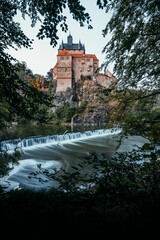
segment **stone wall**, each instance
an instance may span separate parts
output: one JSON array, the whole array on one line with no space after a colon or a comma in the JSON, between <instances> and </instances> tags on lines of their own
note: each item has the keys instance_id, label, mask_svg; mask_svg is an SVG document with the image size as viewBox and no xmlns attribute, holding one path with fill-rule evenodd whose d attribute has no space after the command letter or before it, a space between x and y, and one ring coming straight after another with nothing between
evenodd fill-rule
<instances>
[{"instance_id":1,"label":"stone wall","mask_svg":"<svg viewBox=\"0 0 160 240\"><path fill-rule=\"evenodd\" d=\"M91 76L90 77L92 78L94 74L93 61L93 59L91 58L85 59L87 58L73 58L73 74L74 74L73 76L75 80L76 83L81 77Z\"/></svg>"}]
</instances>

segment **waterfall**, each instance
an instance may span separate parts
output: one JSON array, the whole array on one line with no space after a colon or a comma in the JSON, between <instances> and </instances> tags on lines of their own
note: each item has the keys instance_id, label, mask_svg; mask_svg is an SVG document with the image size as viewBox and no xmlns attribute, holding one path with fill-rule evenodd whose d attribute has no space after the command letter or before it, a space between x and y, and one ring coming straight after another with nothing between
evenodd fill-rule
<instances>
[{"instance_id":1,"label":"waterfall","mask_svg":"<svg viewBox=\"0 0 160 240\"><path fill-rule=\"evenodd\" d=\"M0 149L5 151L13 150L17 148L22 148L34 146L41 144L50 144L48 143L57 144L62 143L66 141L72 141L90 138L97 137L105 135L114 135L119 134L123 131L122 130L121 128L113 128L111 129L103 129L93 130L81 132L66 132L63 134L59 135L39 136L35 136L27 138L21 139L21 138L3 141L0 142Z\"/></svg>"}]
</instances>

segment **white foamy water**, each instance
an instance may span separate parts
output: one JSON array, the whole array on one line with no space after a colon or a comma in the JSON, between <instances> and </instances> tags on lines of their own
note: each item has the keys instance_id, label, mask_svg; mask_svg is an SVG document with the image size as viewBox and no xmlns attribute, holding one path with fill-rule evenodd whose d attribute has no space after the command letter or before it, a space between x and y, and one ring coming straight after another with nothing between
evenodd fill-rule
<instances>
[{"instance_id":1,"label":"white foamy water","mask_svg":"<svg viewBox=\"0 0 160 240\"><path fill-rule=\"evenodd\" d=\"M46 172L53 173L62 169L69 170L71 166L77 167L79 163L82 163L85 158L86 154L90 152L104 152L112 155L116 151L130 151L137 146L142 146L146 142L148 142L148 140L138 136L121 137L122 129L117 128L115 129L104 129L100 130L88 131L81 133L70 133L62 135L57 136L57 135L49 137L50 136L43 137L23 139L23 144L25 141L25 145L22 145L22 140L16 140L15 142L12 140L6 141L7 147L5 146L5 142L3 142L3 147L8 149L9 152L12 152L15 147L17 146L17 142L21 144L21 148L22 154L18 165L8 174L10 175L3 178L3 182L6 186L6 191L8 185L8 191L12 188L31 188L36 190L43 189L47 189L58 186L58 182L54 180L47 176ZM121 144L119 144L121 138Z\"/></svg>"},{"instance_id":2,"label":"white foamy water","mask_svg":"<svg viewBox=\"0 0 160 240\"><path fill-rule=\"evenodd\" d=\"M65 133L61 135L57 135L41 136L32 137L24 139L21 139L21 138L3 141L0 142L0 146L2 150L12 151L13 150L16 148L18 149L20 148L24 149L29 148L36 148L39 144L41 147L47 145L47 146L50 145L56 144L55 145L69 142L73 142L77 141L82 140L93 138L97 138L98 136L102 137L103 136L109 136L116 135L122 133L122 129L120 128L114 128L110 129L101 129L88 131L80 132L71 132Z\"/></svg>"},{"instance_id":3,"label":"white foamy water","mask_svg":"<svg viewBox=\"0 0 160 240\"><path fill-rule=\"evenodd\" d=\"M58 161L51 161L39 160L39 161L32 159L26 159L28 160L23 160L19 161L19 165L14 168L6 179L6 183L8 180L10 183L14 182L14 187L23 188L33 188L37 190L43 188L47 189L53 186L54 185L55 187L58 186L58 182L53 180L48 179L48 177L43 173L41 169L43 169L43 171L47 170L49 173L60 170L62 166L62 164ZM18 185L16 186L15 184L17 181ZM38 167L40 166L41 168Z\"/></svg>"}]
</instances>

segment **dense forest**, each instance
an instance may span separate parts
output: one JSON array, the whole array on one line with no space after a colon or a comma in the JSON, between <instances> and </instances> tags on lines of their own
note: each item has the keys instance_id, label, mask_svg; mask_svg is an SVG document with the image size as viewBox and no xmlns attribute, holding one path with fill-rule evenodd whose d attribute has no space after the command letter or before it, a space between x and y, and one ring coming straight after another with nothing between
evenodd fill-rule
<instances>
[{"instance_id":1,"label":"dense forest","mask_svg":"<svg viewBox=\"0 0 160 240\"><path fill-rule=\"evenodd\" d=\"M106 124L109 128L118 123L124 130L125 134L132 133L139 134L148 138L150 142L137 151L118 154L110 157L105 154L91 153L86 157L88 164L92 164L95 174L86 176L84 180L76 169L72 174L64 173L63 177L59 179L60 183L59 189L53 189L49 191L16 190L5 193L5 189L0 188L0 207L2 226L19 226L25 229L24 225L29 223L30 228L35 224L41 227L69 227L76 230L81 234L83 229L91 233L112 234L112 236L137 236L158 233L157 222L160 212L160 150L159 146L160 142L160 74L159 70L160 62L159 54L160 44L160 10L159 1L145 0L127 1L105 0L95 0L97 5L97 13L100 9L113 14L102 33L105 38L109 32L113 35L110 40L104 47L103 51L107 56L102 68L106 69L110 61L114 63L114 73L118 80L118 84L113 86L107 90L99 92L99 100L103 105L107 104L108 110L108 118ZM13 20L18 11L22 12L22 17L29 16L33 27L40 21L42 25L36 37L40 39L49 38L51 46L56 46L58 38L58 27L60 23L61 30L67 32L68 28L66 21L67 17L63 13L64 8L68 7L74 20L79 22L81 27L87 26L89 32L92 28L90 15L86 11L80 0L58 0L54 1L48 0L44 1L28 0L1 0L0 7L0 91L1 95L0 110L0 136L1 140L12 137L11 133L14 128L15 124L27 123L54 124L59 125L70 122L72 117L77 113L85 115L90 106L84 100L78 108L74 108L67 104L62 104L53 113L53 103L55 96L55 84L52 80L51 68L45 77L34 75L24 62L20 63L6 52L9 47L18 48L22 47L31 48L32 40L27 37L21 29L19 24ZM10 169L9 163L15 163L19 158L19 153L16 149L12 156L1 149L0 158L0 177L5 176ZM77 188L77 181L94 182L94 187L81 190Z\"/></svg>"}]
</instances>

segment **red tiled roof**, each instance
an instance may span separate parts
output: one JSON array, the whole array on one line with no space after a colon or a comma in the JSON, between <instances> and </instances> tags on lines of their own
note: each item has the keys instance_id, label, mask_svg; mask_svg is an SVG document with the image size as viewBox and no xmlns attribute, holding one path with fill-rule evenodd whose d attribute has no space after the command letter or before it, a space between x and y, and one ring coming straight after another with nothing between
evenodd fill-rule
<instances>
[{"instance_id":1,"label":"red tiled roof","mask_svg":"<svg viewBox=\"0 0 160 240\"><path fill-rule=\"evenodd\" d=\"M61 55L70 55L69 51L65 49L61 50L61 51L58 55L58 56Z\"/></svg>"},{"instance_id":2,"label":"red tiled roof","mask_svg":"<svg viewBox=\"0 0 160 240\"><path fill-rule=\"evenodd\" d=\"M62 52L57 55L58 56L65 56L63 55L68 56L70 56L78 58L92 58L98 60L98 59L95 54L83 54L79 53L81 54L75 53L70 53L70 51L69 51L65 49L60 51Z\"/></svg>"},{"instance_id":3,"label":"red tiled roof","mask_svg":"<svg viewBox=\"0 0 160 240\"><path fill-rule=\"evenodd\" d=\"M80 58L92 58L98 60L95 54L72 54L73 57Z\"/></svg>"}]
</instances>

